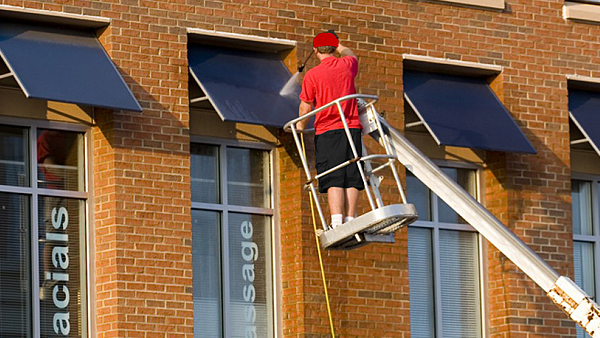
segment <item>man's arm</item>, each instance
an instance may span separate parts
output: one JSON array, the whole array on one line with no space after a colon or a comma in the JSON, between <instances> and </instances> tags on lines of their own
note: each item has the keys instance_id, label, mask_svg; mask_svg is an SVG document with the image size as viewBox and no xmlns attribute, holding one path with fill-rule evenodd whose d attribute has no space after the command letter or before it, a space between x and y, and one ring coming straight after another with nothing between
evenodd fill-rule
<instances>
[{"instance_id":1,"label":"man's arm","mask_svg":"<svg viewBox=\"0 0 600 338\"><path fill-rule=\"evenodd\" d=\"M300 105L299 106L299 116L303 116L309 113L312 109L312 104L307 102L301 101ZM297 130L304 130L307 124L310 119L304 119L304 120L297 122L296 127Z\"/></svg>"},{"instance_id":2,"label":"man's arm","mask_svg":"<svg viewBox=\"0 0 600 338\"><path fill-rule=\"evenodd\" d=\"M357 58L356 54L349 48L344 46L340 43L337 48L336 50L342 57L347 56L352 56L356 58Z\"/></svg>"}]
</instances>

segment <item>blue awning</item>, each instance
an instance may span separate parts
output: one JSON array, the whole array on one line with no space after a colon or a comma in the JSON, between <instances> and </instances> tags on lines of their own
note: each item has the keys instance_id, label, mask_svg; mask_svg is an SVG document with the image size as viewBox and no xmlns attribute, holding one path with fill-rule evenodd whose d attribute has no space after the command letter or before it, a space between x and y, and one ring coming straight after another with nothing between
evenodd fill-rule
<instances>
[{"instance_id":1,"label":"blue awning","mask_svg":"<svg viewBox=\"0 0 600 338\"><path fill-rule=\"evenodd\" d=\"M8 22L1 22L0 27L0 54L26 96L32 98L124 110L141 111L141 107L93 33L89 31L40 25Z\"/></svg>"},{"instance_id":2,"label":"blue awning","mask_svg":"<svg viewBox=\"0 0 600 338\"><path fill-rule=\"evenodd\" d=\"M443 145L473 148L498 151L530 153L537 153L533 147L483 78L461 76L405 70L404 81L405 97L438 144Z\"/></svg>"},{"instance_id":3,"label":"blue awning","mask_svg":"<svg viewBox=\"0 0 600 338\"><path fill-rule=\"evenodd\" d=\"M266 53L247 50L242 50L213 46L189 44L188 57L190 72L217 112L224 121L238 122L268 126L281 127L286 123L298 116L300 86L292 79L290 73L276 53ZM288 80L290 85L286 87Z\"/></svg>"},{"instance_id":4,"label":"blue awning","mask_svg":"<svg viewBox=\"0 0 600 338\"><path fill-rule=\"evenodd\" d=\"M589 143L596 152L600 155L600 92L581 90L569 89L569 110L571 119L584 136L584 141Z\"/></svg>"}]
</instances>

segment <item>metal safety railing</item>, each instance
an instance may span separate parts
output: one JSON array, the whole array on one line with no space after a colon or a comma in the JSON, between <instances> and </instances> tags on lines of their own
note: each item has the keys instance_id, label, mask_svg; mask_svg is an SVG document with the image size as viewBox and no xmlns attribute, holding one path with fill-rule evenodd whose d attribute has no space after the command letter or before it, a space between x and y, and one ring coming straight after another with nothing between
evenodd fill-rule
<instances>
[{"instance_id":1,"label":"metal safety railing","mask_svg":"<svg viewBox=\"0 0 600 338\"><path fill-rule=\"evenodd\" d=\"M318 179L335 171L343 168L349 165L357 165L360 175L364 185L368 201L372 211L385 206L378 188L380 183L380 178L374 175L383 169L390 168L393 176L395 180L403 203L406 203L406 197L402 187L398 172L394 164L398 161L389 144L384 145L387 154L377 154L367 155L366 148L363 143L360 156L355 144L352 139L346 118L342 107L341 102L349 100L359 100L365 104L359 108L359 114L363 114L378 101L378 97L373 95L355 94L351 94L337 99L306 114L290 121L285 124L284 131L292 133L296 145L298 149L307 180L305 184L310 190L312 195L316 197L316 189L314 183ZM297 123L311 118L320 112L333 106L337 107L344 130L353 154L353 158L337 165L334 167L322 173L313 176L310 170L306 157L303 153L299 133L313 132L313 129L298 130L296 126ZM321 207L316 198L316 207L324 230L328 230L326 221ZM384 163L373 169L371 161L384 160ZM378 124L382 139L385 134Z\"/></svg>"}]
</instances>

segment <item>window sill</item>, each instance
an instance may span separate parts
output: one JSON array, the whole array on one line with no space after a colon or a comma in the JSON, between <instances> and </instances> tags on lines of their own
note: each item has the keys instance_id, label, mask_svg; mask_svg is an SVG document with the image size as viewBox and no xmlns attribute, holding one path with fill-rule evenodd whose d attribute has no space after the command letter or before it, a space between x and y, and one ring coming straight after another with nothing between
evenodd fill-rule
<instances>
[{"instance_id":1,"label":"window sill","mask_svg":"<svg viewBox=\"0 0 600 338\"><path fill-rule=\"evenodd\" d=\"M498 10L505 10L505 4L504 0L436 0L441 2L457 4L477 7Z\"/></svg>"},{"instance_id":2,"label":"window sill","mask_svg":"<svg viewBox=\"0 0 600 338\"><path fill-rule=\"evenodd\" d=\"M565 4L563 8L563 14L565 19L574 20L578 20L590 22L600 23L600 5L588 4L572 2L565 1Z\"/></svg>"}]
</instances>

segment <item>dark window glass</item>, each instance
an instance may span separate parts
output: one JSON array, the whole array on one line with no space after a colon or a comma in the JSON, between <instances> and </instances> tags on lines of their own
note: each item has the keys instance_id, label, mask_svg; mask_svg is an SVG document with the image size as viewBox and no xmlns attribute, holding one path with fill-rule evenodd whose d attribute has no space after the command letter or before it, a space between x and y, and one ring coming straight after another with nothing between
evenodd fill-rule
<instances>
[{"instance_id":1,"label":"dark window glass","mask_svg":"<svg viewBox=\"0 0 600 338\"><path fill-rule=\"evenodd\" d=\"M268 152L259 150L236 148L227 148L227 158L228 200L229 204L236 205L258 207L269 208L270 204L269 169Z\"/></svg>"},{"instance_id":2,"label":"dark window glass","mask_svg":"<svg viewBox=\"0 0 600 338\"><path fill-rule=\"evenodd\" d=\"M32 325L30 299L31 295L30 240L30 207L29 198L25 196L14 194L0 193L0 337L8 337L12 338L31 337L31 329Z\"/></svg>"},{"instance_id":3,"label":"dark window glass","mask_svg":"<svg viewBox=\"0 0 600 338\"><path fill-rule=\"evenodd\" d=\"M443 172L456 182L471 195L475 197L476 188L475 171L471 170L451 168L442 168ZM442 200L438 198L438 204L439 221L445 223L455 223L466 224L468 223Z\"/></svg>"},{"instance_id":4,"label":"dark window glass","mask_svg":"<svg viewBox=\"0 0 600 338\"><path fill-rule=\"evenodd\" d=\"M410 313L411 337L426 338L435 338L435 308L433 262L432 229L414 227L408 227L409 240L408 243L409 267Z\"/></svg>"},{"instance_id":5,"label":"dark window glass","mask_svg":"<svg viewBox=\"0 0 600 338\"><path fill-rule=\"evenodd\" d=\"M219 234L220 224L220 214L214 211L192 210L193 238L193 292L194 314L194 337L203 338L222 338L222 301L220 257L221 243Z\"/></svg>"},{"instance_id":6,"label":"dark window glass","mask_svg":"<svg viewBox=\"0 0 600 338\"><path fill-rule=\"evenodd\" d=\"M193 202L214 203L219 203L219 166L218 147L206 145L192 144L191 149L191 189Z\"/></svg>"},{"instance_id":7,"label":"dark window glass","mask_svg":"<svg viewBox=\"0 0 600 338\"><path fill-rule=\"evenodd\" d=\"M26 128L0 126L0 185L29 186L28 153L27 149L28 145L27 138L28 133Z\"/></svg>"},{"instance_id":8,"label":"dark window glass","mask_svg":"<svg viewBox=\"0 0 600 338\"><path fill-rule=\"evenodd\" d=\"M431 193L429 189L418 179L411 173L407 171L406 180L407 197L410 203L414 204L417 209L418 216L420 221L432 221L431 206Z\"/></svg>"}]
</instances>

